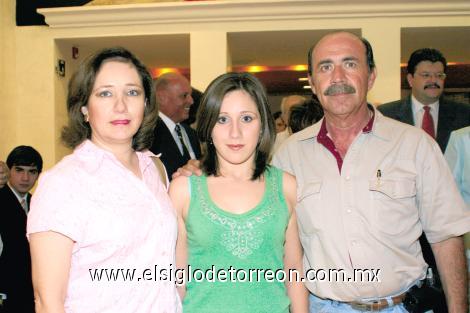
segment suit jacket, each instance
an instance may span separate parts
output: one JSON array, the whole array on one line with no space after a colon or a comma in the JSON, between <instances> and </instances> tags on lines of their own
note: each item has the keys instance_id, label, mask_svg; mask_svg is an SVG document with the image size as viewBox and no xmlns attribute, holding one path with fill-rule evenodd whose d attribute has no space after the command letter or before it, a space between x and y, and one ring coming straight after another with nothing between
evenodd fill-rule
<instances>
[{"instance_id":1,"label":"suit jacket","mask_svg":"<svg viewBox=\"0 0 470 313\"><path fill-rule=\"evenodd\" d=\"M154 140L150 150L154 153L157 154L161 153L161 160L165 166L170 180L173 173L180 167L184 165L188 162L189 158L183 157L170 131L161 118L158 118L154 132ZM198 160L201 156L201 151L199 141L196 132L186 124L182 123L180 125L184 128L189 138L191 146Z\"/></svg>"},{"instance_id":2,"label":"suit jacket","mask_svg":"<svg viewBox=\"0 0 470 313\"><path fill-rule=\"evenodd\" d=\"M7 184L6 186L0 189L0 233L3 243L3 251L0 257L0 293L7 293L7 298L4 308L5 312L34 312L34 300L31 275L31 269L29 245L26 236L26 225L27 215L13 192ZM27 200L29 205L31 195L28 193Z\"/></svg>"},{"instance_id":3,"label":"suit jacket","mask_svg":"<svg viewBox=\"0 0 470 313\"><path fill-rule=\"evenodd\" d=\"M470 125L470 105L468 104L454 102L441 97L439 100L439 111L437 129L436 139L443 153L444 152L448 142L451 132L453 131ZM388 103L378 106L378 110L384 115L399 121L412 125L414 125L414 121L411 100L411 96L409 96L404 99L397 101Z\"/></svg>"}]
</instances>

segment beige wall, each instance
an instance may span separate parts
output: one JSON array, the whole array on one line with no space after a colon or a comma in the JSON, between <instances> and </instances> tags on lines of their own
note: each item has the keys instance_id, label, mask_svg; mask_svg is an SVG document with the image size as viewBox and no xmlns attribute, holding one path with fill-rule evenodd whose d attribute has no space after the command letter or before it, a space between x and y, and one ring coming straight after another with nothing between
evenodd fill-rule
<instances>
[{"instance_id":1,"label":"beige wall","mask_svg":"<svg viewBox=\"0 0 470 313\"><path fill-rule=\"evenodd\" d=\"M10 148L17 144L16 131L16 126L18 118L16 107L15 93L16 85L10 82L15 79L14 75L15 53L15 32L14 23L15 1L10 0L0 2L0 90L0 159L5 160L7 154Z\"/></svg>"},{"instance_id":2,"label":"beige wall","mask_svg":"<svg viewBox=\"0 0 470 313\"><path fill-rule=\"evenodd\" d=\"M434 1L426 7L436 7L435 11L421 14L412 10L421 10L416 1L392 0L390 5L381 5L387 14L375 13L368 6L363 8L351 1L331 1L341 5L341 13L324 6L315 8L313 1L293 1L292 8L277 8L290 1L272 1L275 11L268 6L259 10L260 17L247 16L244 5L233 5L228 0L218 12L212 3L184 3L151 5L138 12L127 6L120 9L103 8L102 13L98 7L67 9L68 15L59 12L55 20L49 16L47 20L52 27L41 26L31 27L15 27L15 0L2 0L0 4L1 37L0 62L0 100L0 132L1 136L0 159L5 159L8 152L18 144L30 144L37 148L45 158L45 168L49 168L69 151L58 142L60 130L66 119L65 110L66 83L71 72L79 62L71 59L66 38L189 33L191 40L191 72L194 86L204 89L214 76L221 73L230 62L227 50L226 32L329 29L361 29L364 36L370 40L374 48L379 72L378 78L368 100L374 103L388 102L400 97L400 28L408 27L470 26L470 8L449 13L445 6L465 6L464 1L449 1L454 4L444 4ZM54 71L56 60L60 57L67 61L66 78L58 77ZM218 44L222 47L214 55L213 47ZM290 11L310 12L308 16ZM257 8L253 0L253 10L258 13ZM395 15L397 3L401 6ZM200 60L204 66L194 63Z\"/></svg>"}]
</instances>

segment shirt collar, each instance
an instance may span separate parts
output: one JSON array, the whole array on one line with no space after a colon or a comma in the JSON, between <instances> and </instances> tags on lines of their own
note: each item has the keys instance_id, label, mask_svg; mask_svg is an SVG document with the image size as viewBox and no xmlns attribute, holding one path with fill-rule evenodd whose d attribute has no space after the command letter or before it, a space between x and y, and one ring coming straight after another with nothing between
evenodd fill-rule
<instances>
[{"instance_id":1,"label":"shirt collar","mask_svg":"<svg viewBox=\"0 0 470 313\"><path fill-rule=\"evenodd\" d=\"M92 141L87 139L74 149L74 154L80 161L84 161L81 164L83 169L91 173L97 171L101 166L103 159L107 157L115 160L114 155L110 152L103 149L95 145Z\"/></svg>"},{"instance_id":2,"label":"shirt collar","mask_svg":"<svg viewBox=\"0 0 470 313\"><path fill-rule=\"evenodd\" d=\"M28 193L27 193L23 196L22 196L14 189L12 185L9 182L7 183L10 189L16 197L18 200L20 204L23 199L26 201L27 201Z\"/></svg>"},{"instance_id":3,"label":"shirt collar","mask_svg":"<svg viewBox=\"0 0 470 313\"><path fill-rule=\"evenodd\" d=\"M174 122L167 116L161 112L159 112L159 116L165 124L170 131L173 132L175 128L176 124L175 122Z\"/></svg>"},{"instance_id":4,"label":"shirt collar","mask_svg":"<svg viewBox=\"0 0 470 313\"><path fill-rule=\"evenodd\" d=\"M111 161L121 166L123 166L111 152L101 148L96 145L90 140L85 140L84 142L75 148L74 153L78 158L83 161L81 165L87 171L91 173L96 172L101 166L102 162L106 159ZM144 151L136 151L139 161L139 165L141 169L143 173L147 168L153 161L152 161L151 157L155 156L151 151L146 150Z\"/></svg>"},{"instance_id":5,"label":"shirt collar","mask_svg":"<svg viewBox=\"0 0 470 313\"><path fill-rule=\"evenodd\" d=\"M373 127L375 115L375 111L373 107L373 106L368 104L368 107L369 109L372 113L372 115L369 120L365 127L362 130L363 133L367 133L371 132ZM317 139L322 139L326 137L328 133L326 126L326 120L323 118L320 129L317 135Z\"/></svg>"},{"instance_id":6,"label":"shirt collar","mask_svg":"<svg viewBox=\"0 0 470 313\"><path fill-rule=\"evenodd\" d=\"M411 95L411 99L412 109L414 115L423 110L423 108L424 104L423 104L417 100L414 96L415 95ZM437 112L439 104L439 100L437 100L437 101L428 105L431 108L431 112Z\"/></svg>"},{"instance_id":7,"label":"shirt collar","mask_svg":"<svg viewBox=\"0 0 470 313\"><path fill-rule=\"evenodd\" d=\"M368 108L373 112L373 115L367 124L362 131L364 133L370 133L384 139L388 140L390 137L389 129L382 121L387 118L381 114L374 106L368 104ZM301 131L292 135L299 141L311 139L322 135L326 135L326 122L323 116L323 118L313 125L308 127Z\"/></svg>"}]
</instances>

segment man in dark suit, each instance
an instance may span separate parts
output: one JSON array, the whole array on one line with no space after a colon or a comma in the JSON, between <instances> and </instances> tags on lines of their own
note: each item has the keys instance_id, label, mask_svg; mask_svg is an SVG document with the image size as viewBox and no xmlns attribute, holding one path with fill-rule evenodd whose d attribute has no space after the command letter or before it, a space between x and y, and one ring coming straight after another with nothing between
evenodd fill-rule
<instances>
[{"instance_id":1,"label":"man in dark suit","mask_svg":"<svg viewBox=\"0 0 470 313\"><path fill-rule=\"evenodd\" d=\"M410 96L401 100L381 105L378 108L384 115L399 121L422 128L431 136L436 139L443 153L444 152L452 131L470 125L470 105L466 104L453 102L442 97L446 75L447 62L441 52L435 49L424 48L413 52L408 62L407 69L407 79L412 91ZM420 238L424 259L437 275L437 270L436 261L426 237L423 232ZM435 313L447 312L445 300L442 294L438 307L433 308Z\"/></svg>"},{"instance_id":2,"label":"man in dark suit","mask_svg":"<svg viewBox=\"0 0 470 313\"><path fill-rule=\"evenodd\" d=\"M0 293L4 299L0 308L0 312L20 312L25 313L34 312L34 300L31 276L31 268L29 246L26 236L26 220L31 196L29 192L34 185L42 169L42 159L39 153L33 148L29 146L18 146L7 156L7 163L10 173L8 184L0 189L0 235L1 239L0 248Z\"/></svg>"},{"instance_id":3,"label":"man in dark suit","mask_svg":"<svg viewBox=\"0 0 470 313\"><path fill-rule=\"evenodd\" d=\"M194 102L191 96L192 90L188 80L182 75L175 73L167 73L160 76L155 82L155 88L157 101L160 111L154 133L154 140L150 150L157 155L161 153L161 160L165 166L170 180L173 173L192 159L199 159L201 156L200 146L196 132L184 123L180 123L188 118L190 108Z\"/></svg>"},{"instance_id":4,"label":"man in dark suit","mask_svg":"<svg viewBox=\"0 0 470 313\"><path fill-rule=\"evenodd\" d=\"M412 94L407 98L379 106L378 108L384 115L402 122L412 125L425 128L427 124L433 126L428 129L433 133L429 134L435 138L444 153L450 134L454 130L459 129L470 125L470 105L451 101L442 97L446 75L446 69L447 65L446 60L439 50L433 49L425 48L414 51L408 60L407 71L407 78L408 82L411 87ZM430 115L430 119L425 117ZM425 112L429 110L429 114Z\"/></svg>"}]
</instances>

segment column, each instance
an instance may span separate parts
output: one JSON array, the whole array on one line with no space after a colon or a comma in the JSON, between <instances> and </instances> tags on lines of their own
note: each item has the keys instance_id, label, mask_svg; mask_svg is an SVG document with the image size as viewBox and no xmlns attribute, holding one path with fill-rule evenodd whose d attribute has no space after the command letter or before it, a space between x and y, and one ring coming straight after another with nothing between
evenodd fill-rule
<instances>
[{"instance_id":1,"label":"column","mask_svg":"<svg viewBox=\"0 0 470 313\"><path fill-rule=\"evenodd\" d=\"M227 32L221 32L205 31L203 32L191 32L190 37L190 59L191 81L191 85L199 90L204 91L208 85L213 79L227 71L228 60L227 43Z\"/></svg>"},{"instance_id":2,"label":"column","mask_svg":"<svg viewBox=\"0 0 470 313\"><path fill-rule=\"evenodd\" d=\"M373 104L380 104L400 99L401 95L400 67L401 51L400 25L393 25L393 20L388 23L382 20L379 24L375 22L362 28L362 36L366 38L371 44L373 49L375 62L377 69L377 77L374 85L368 96L368 101Z\"/></svg>"}]
</instances>

